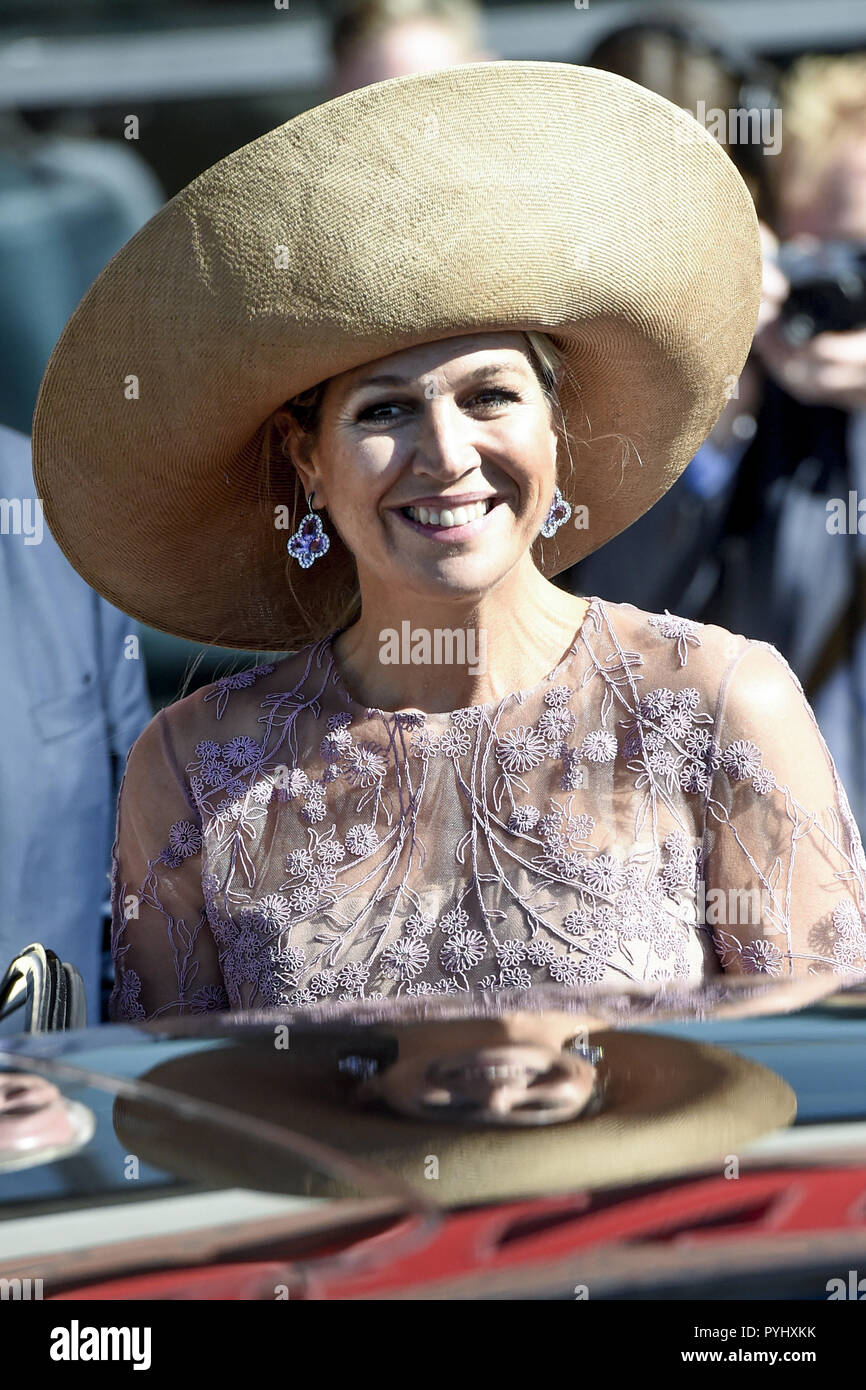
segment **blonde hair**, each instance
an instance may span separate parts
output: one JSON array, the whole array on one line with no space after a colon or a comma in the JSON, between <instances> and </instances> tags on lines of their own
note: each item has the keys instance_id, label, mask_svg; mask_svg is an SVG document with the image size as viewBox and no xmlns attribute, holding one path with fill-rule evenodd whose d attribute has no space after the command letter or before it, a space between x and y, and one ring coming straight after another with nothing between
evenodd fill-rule
<instances>
[{"instance_id":1,"label":"blonde hair","mask_svg":"<svg viewBox=\"0 0 866 1390\"><path fill-rule=\"evenodd\" d=\"M807 56L795 63L789 72L782 89L786 134L803 146L823 152L846 132L866 133L866 53L854 53L842 56Z\"/></svg>"},{"instance_id":2,"label":"blonde hair","mask_svg":"<svg viewBox=\"0 0 866 1390\"><path fill-rule=\"evenodd\" d=\"M330 378L286 401L266 422L263 437L263 465L267 470L279 465L279 454L284 459L291 456L276 420L287 412L304 435L314 437L319 427L322 403ZM567 445L562 421L559 388L565 368L565 362L561 351L547 334L525 329L524 334L529 346L529 358L538 379L555 427ZM361 596L356 574L354 584L349 592L328 592L319 610L316 625L329 633L347 627L357 619L361 610ZM298 524L306 509L306 500L297 478L292 530ZM287 581L296 605L303 613L305 604L293 585L294 567L291 561L287 564Z\"/></svg>"},{"instance_id":3,"label":"blonde hair","mask_svg":"<svg viewBox=\"0 0 866 1390\"><path fill-rule=\"evenodd\" d=\"M782 107L785 139L780 174L791 185L784 191L791 201L808 194L810 186L830 155L848 140L866 137L866 53L859 52L840 56L812 55L802 58L792 66L782 87Z\"/></svg>"}]
</instances>

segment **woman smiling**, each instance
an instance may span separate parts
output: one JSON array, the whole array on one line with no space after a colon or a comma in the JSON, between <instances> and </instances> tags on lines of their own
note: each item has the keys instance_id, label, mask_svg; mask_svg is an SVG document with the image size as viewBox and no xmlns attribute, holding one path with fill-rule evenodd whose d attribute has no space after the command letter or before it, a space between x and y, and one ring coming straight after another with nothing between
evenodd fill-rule
<instances>
[{"instance_id":1,"label":"woman smiling","mask_svg":"<svg viewBox=\"0 0 866 1390\"><path fill-rule=\"evenodd\" d=\"M866 970L866 864L843 790L797 680L774 649L710 626L564 592L551 577L641 516L676 479L716 420L748 351L760 296L760 242L749 195L726 155L678 108L625 80L567 64L492 62L377 84L307 112L222 161L173 199L112 262L80 306L48 367L35 422L36 473L50 526L81 573L127 612L182 636L291 655L219 680L159 713L131 751L121 794L114 862L114 1019L139 1019L225 1008L352 1009L362 1001L411 997L674 981L697 986L723 973L841 977ZM484 663L382 661L383 632L484 634ZM461 1087L516 1080L506 1057L477 1065L460 1054ZM574 1096L576 1066L542 1069ZM116 385L133 370L142 384L133 404ZM524 1074L540 1072L530 1037Z\"/></svg>"}]
</instances>

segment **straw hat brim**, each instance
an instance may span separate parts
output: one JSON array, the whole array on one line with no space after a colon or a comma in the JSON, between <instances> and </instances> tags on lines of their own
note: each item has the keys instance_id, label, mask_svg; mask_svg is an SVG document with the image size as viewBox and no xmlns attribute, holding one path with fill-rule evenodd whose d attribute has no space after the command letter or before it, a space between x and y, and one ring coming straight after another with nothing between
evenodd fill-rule
<instances>
[{"instance_id":1,"label":"straw hat brim","mask_svg":"<svg viewBox=\"0 0 866 1390\"><path fill-rule=\"evenodd\" d=\"M133 618L185 638L246 649L291 650L324 635L321 594L350 596L355 565L329 520L330 552L317 564L302 614L288 588L286 538L274 508L287 506L294 526L306 508L289 463L265 471L260 460L265 421L286 399L327 378L407 347L476 332L533 329L551 334L569 370L560 392L574 472L564 449L558 461L560 487L572 504L588 507L588 528L567 525L537 545L537 563L549 577L594 550L645 512L675 481L715 423L746 360L760 300L761 258L757 220L747 189L727 154L692 117L656 94L613 74L563 63L496 61L397 78L354 91L306 111L221 160L176 195L120 250L90 288L63 331L44 374L33 422L34 475L48 524L65 555L88 583Z\"/></svg>"},{"instance_id":2,"label":"straw hat brim","mask_svg":"<svg viewBox=\"0 0 866 1390\"><path fill-rule=\"evenodd\" d=\"M238 1114L270 1121L396 1177L430 1201L448 1206L632 1183L704 1167L722 1159L756 1137L792 1122L797 1110L795 1093L779 1076L756 1063L724 1049L657 1034L604 1031L591 1036L605 1051L598 1068L605 1086L603 1111L568 1123L529 1129L504 1129L412 1120L352 1104L335 1084L336 1070L306 1065L291 1050L280 1052L271 1044L230 1046L213 1054L198 1052L161 1064L141 1079L176 1092L233 1108ZM239 1135L179 1122L151 1102L119 1098L115 1105L115 1128L124 1146L144 1159L179 1176L221 1185L251 1185L268 1191L322 1197L357 1196L342 1180L244 1141ZM438 1162L436 1181L425 1178L431 1154Z\"/></svg>"}]
</instances>

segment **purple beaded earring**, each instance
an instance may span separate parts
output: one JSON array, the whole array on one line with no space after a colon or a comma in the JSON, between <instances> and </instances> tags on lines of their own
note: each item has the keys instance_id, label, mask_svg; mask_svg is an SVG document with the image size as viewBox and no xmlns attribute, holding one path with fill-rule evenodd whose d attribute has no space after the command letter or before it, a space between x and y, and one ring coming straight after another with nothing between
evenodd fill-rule
<instances>
[{"instance_id":1,"label":"purple beaded earring","mask_svg":"<svg viewBox=\"0 0 866 1390\"><path fill-rule=\"evenodd\" d=\"M312 510L312 504L315 493L311 492L308 499L308 511L297 530L287 541L287 551L304 568L309 568L314 562L328 551L330 544L329 538L324 532L321 520Z\"/></svg>"},{"instance_id":2,"label":"purple beaded earring","mask_svg":"<svg viewBox=\"0 0 866 1390\"><path fill-rule=\"evenodd\" d=\"M541 529L541 533L546 537L551 537L570 518L572 511L571 506L563 497L558 487L555 487L554 496L546 519Z\"/></svg>"}]
</instances>

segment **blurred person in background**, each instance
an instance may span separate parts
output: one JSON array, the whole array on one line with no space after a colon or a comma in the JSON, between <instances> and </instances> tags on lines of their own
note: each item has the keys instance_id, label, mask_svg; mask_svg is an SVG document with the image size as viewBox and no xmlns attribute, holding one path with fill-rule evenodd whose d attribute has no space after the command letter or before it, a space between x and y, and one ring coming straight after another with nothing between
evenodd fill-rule
<instances>
[{"instance_id":1,"label":"blurred person in background","mask_svg":"<svg viewBox=\"0 0 866 1390\"><path fill-rule=\"evenodd\" d=\"M668 611L699 619L719 581L719 550L737 481L738 466L755 430L754 416L761 393L761 366L750 357L714 430L678 481L650 512L562 577L562 582L574 592L598 594L657 612ZM772 99L774 75L771 69L686 12L678 9L609 30L581 62L629 78L692 113L761 107ZM719 140L745 180L761 218L772 218L772 184L767 175L773 156L764 156L760 147Z\"/></svg>"},{"instance_id":2,"label":"blurred person in background","mask_svg":"<svg viewBox=\"0 0 866 1390\"><path fill-rule=\"evenodd\" d=\"M77 967L85 983L89 1021L99 1022L103 926L108 900L108 874L118 786L126 753L152 717L133 622L99 596L74 572L45 525L35 503L29 439L0 425L0 489L5 502L21 504L21 514L33 523L16 534L11 527L0 536L0 642L5 657L0 669L0 708L3 732L0 762L0 847L3 889L0 899L0 975L23 948L37 940ZM11 1013L1 1026L4 1033L19 1031L18 1013Z\"/></svg>"},{"instance_id":3,"label":"blurred person in background","mask_svg":"<svg viewBox=\"0 0 866 1390\"><path fill-rule=\"evenodd\" d=\"M860 826L866 824L866 508L866 216L866 53L834 57L806 56L793 66L782 92L785 136L778 171L778 224L781 267L798 270L796 286L770 261L762 325L754 344L767 375L747 490L728 530L742 566L738 584L717 607L718 622L736 618L739 594L748 593L749 635L771 642L785 653L804 685L845 783Z\"/></svg>"},{"instance_id":4,"label":"blurred person in background","mask_svg":"<svg viewBox=\"0 0 866 1390\"><path fill-rule=\"evenodd\" d=\"M23 948L37 940L77 967L84 979L89 1020L100 1020L103 940L108 904L108 872L117 793L125 754L152 716L134 623L98 596L73 570L43 523L32 473L28 432L42 371L69 314L115 251L161 206L165 194L144 160L128 142L32 130L18 112L0 113L0 364L0 483L3 529L0 539L0 629L5 660L0 671L0 846L3 886L0 898L0 975ZM1 1025L4 1033L20 1029L20 1013L12 1012Z\"/></svg>"},{"instance_id":5,"label":"blurred person in background","mask_svg":"<svg viewBox=\"0 0 866 1390\"><path fill-rule=\"evenodd\" d=\"M390 78L490 59L493 55L482 50L480 43L481 9L473 0L347 0L337 5L331 26L329 46L334 67L328 95L335 96Z\"/></svg>"},{"instance_id":6,"label":"blurred person in background","mask_svg":"<svg viewBox=\"0 0 866 1390\"><path fill-rule=\"evenodd\" d=\"M721 420L680 480L654 510L575 569L564 582L575 592L600 593L644 607L670 611L772 643L786 656L804 686L845 783L858 824L866 827L866 675L863 646L863 542L859 534L834 534L829 512L850 493L865 497L866 437L866 330L821 331L795 345L784 330L790 284L777 263L778 239L765 220L761 222L765 251L764 297L754 348ZM826 241L856 242L866 237L866 63L861 55L830 59L805 58L795 65L779 96L785 131L777 156L764 155L761 147L737 144L726 147L751 188L759 212L786 238L809 236L813 248ZM607 37L591 56L594 63L621 72L694 111L699 92L706 110L761 106L754 93L764 79L771 93L771 74L761 65L752 70L718 48L715 70L697 30L667 33L648 24L633 26ZM727 68L728 94L719 86Z\"/></svg>"},{"instance_id":7,"label":"blurred person in background","mask_svg":"<svg viewBox=\"0 0 866 1390\"><path fill-rule=\"evenodd\" d=\"M0 396L0 421L23 433L28 433L39 383L51 351L71 311L110 258L164 203L164 190L132 140L66 134L63 129L35 132L17 111L0 111Z\"/></svg>"}]
</instances>

